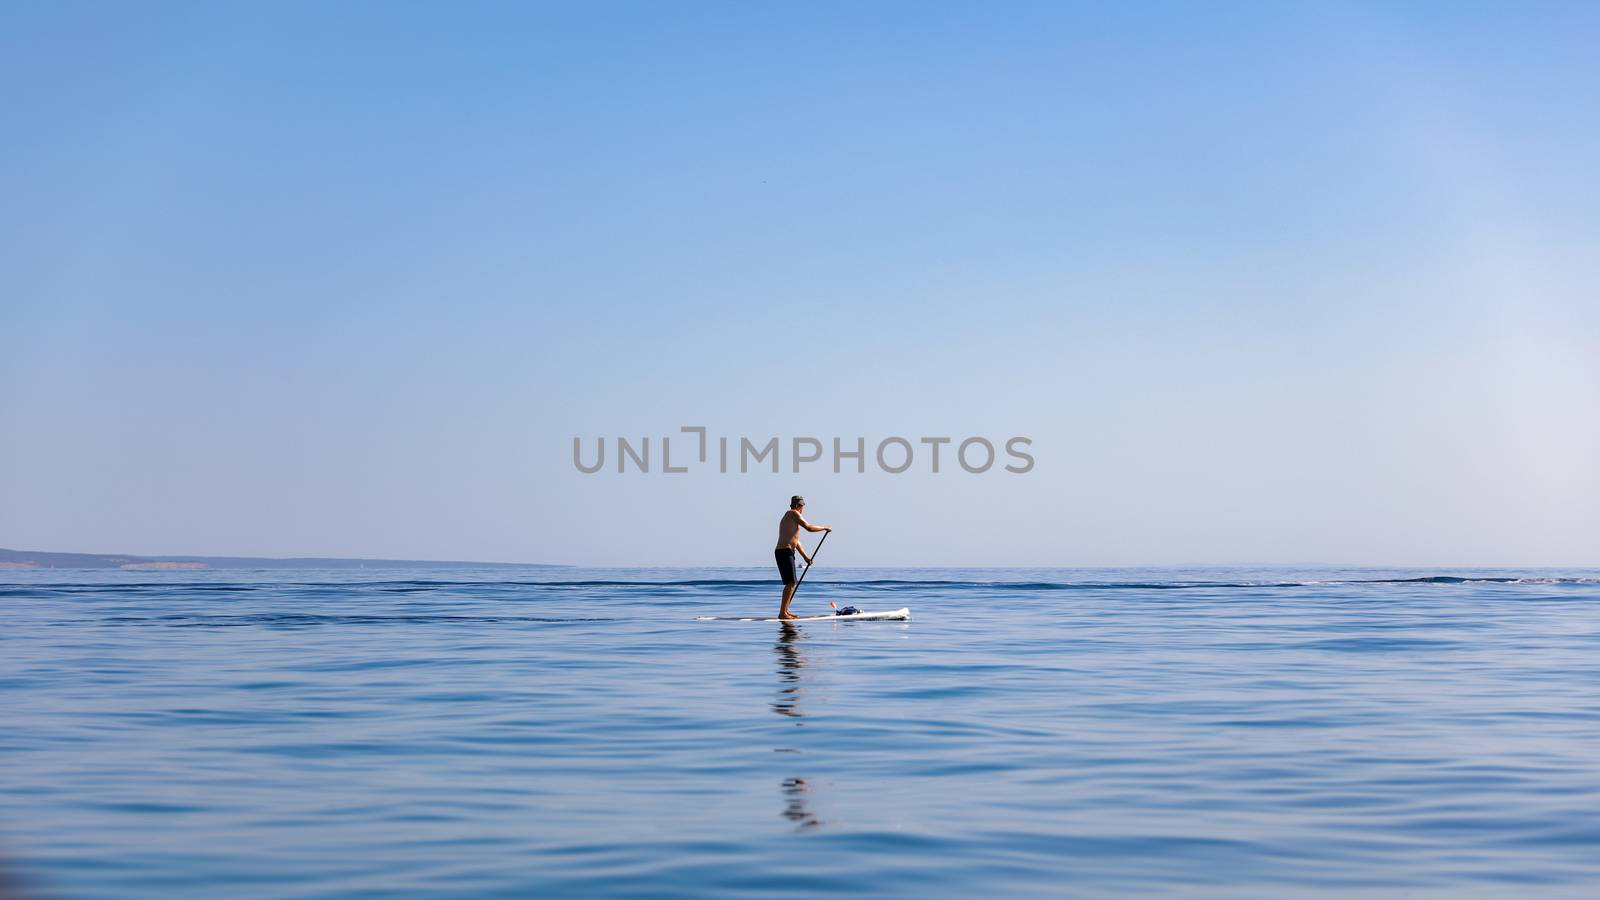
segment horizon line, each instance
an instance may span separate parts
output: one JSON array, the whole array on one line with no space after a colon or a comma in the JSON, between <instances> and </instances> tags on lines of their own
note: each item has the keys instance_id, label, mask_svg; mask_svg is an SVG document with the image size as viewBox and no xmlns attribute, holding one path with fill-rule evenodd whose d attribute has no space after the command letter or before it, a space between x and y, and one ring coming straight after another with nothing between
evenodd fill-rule
<instances>
[{"instance_id":1,"label":"horizon line","mask_svg":"<svg viewBox=\"0 0 1600 900\"><path fill-rule=\"evenodd\" d=\"M50 563L69 563L61 568L107 568L120 561L137 564L235 562L264 562L286 567L296 563L339 563L349 565L373 564L381 566L422 565L437 567L467 566L538 568L647 569L694 569L717 568L762 570L770 567L756 563L631 565L533 562L317 555L265 556L217 554L163 554L103 553L71 551L19 550L0 547L0 567L12 568L4 563L34 563L26 568L49 567ZM1382 569L1489 569L1512 570L1545 569L1598 569L1597 565L1505 564L1394 564L1390 563L1230 561L1226 562L1180 562L1093 564L1084 563L1062 564L897 565L889 564L829 566L838 569L895 569L914 568L936 570L979 569L1152 569L1253 568ZM71 561L101 561L97 566L70 565Z\"/></svg>"}]
</instances>

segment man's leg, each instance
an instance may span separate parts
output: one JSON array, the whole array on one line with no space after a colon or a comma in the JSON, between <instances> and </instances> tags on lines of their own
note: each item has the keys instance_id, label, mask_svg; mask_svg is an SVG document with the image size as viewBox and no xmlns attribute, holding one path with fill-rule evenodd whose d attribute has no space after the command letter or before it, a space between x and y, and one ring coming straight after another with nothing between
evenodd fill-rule
<instances>
[{"instance_id":1,"label":"man's leg","mask_svg":"<svg viewBox=\"0 0 1600 900\"><path fill-rule=\"evenodd\" d=\"M792 618L790 611L790 604L797 589L797 583L785 583L778 618Z\"/></svg>"}]
</instances>

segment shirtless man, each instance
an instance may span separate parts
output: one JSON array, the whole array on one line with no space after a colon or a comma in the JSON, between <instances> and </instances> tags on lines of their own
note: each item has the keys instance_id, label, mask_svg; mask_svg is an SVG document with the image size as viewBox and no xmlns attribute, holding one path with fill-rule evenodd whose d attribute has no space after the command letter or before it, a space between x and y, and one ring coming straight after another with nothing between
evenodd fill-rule
<instances>
[{"instance_id":1,"label":"shirtless man","mask_svg":"<svg viewBox=\"0 0 1600 900\"><path fill-rule=\"evenodd\" d=\"M799 537L800 528L810 532L832 532L831 526L811 524L803 518L804 498L798 495L791 497L790 507L780 521L778 540L775 552L775 558L784 586L778 618L787 620L797 618L790 611L789 607L798 585L796 577L794 556L796 552L810 565L812 558L806 552Z\"/></svg>"}]
</instances>

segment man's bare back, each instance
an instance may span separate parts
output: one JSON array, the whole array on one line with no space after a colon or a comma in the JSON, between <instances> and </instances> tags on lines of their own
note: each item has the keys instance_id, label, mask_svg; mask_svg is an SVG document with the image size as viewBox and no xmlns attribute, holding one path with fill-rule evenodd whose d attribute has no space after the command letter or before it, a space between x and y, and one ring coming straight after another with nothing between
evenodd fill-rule
<instances>
[{"instance_id":1,"label":"man's bare back","mask_svg":"<svg viewBox=\"0 0 1600 900\"><path fill-rule=\"evenodd\" d=\"M780 520L777 545L774 549L800 549L802 545L798 537L801 528L811 531L818 530L810 527L798 510L792 509L786 511Z\"/></svg>"}]
</instances>

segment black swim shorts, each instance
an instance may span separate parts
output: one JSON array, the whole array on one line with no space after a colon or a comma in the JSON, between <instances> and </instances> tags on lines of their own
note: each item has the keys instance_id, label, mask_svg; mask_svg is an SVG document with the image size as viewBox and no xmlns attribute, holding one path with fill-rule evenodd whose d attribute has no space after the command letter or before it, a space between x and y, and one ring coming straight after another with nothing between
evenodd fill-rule
<instances>
[{"instance_id":1,"label":"black swim shorts","mask_svg":"<svg viewBox=\"0 0 1600 900\"><path fill-rule=\"evenodd\" d=\"M795 551L791 548L777 548L775 552L775 561L784 585L796 583L795 564Z\"/></svg>"}]
</instances>

